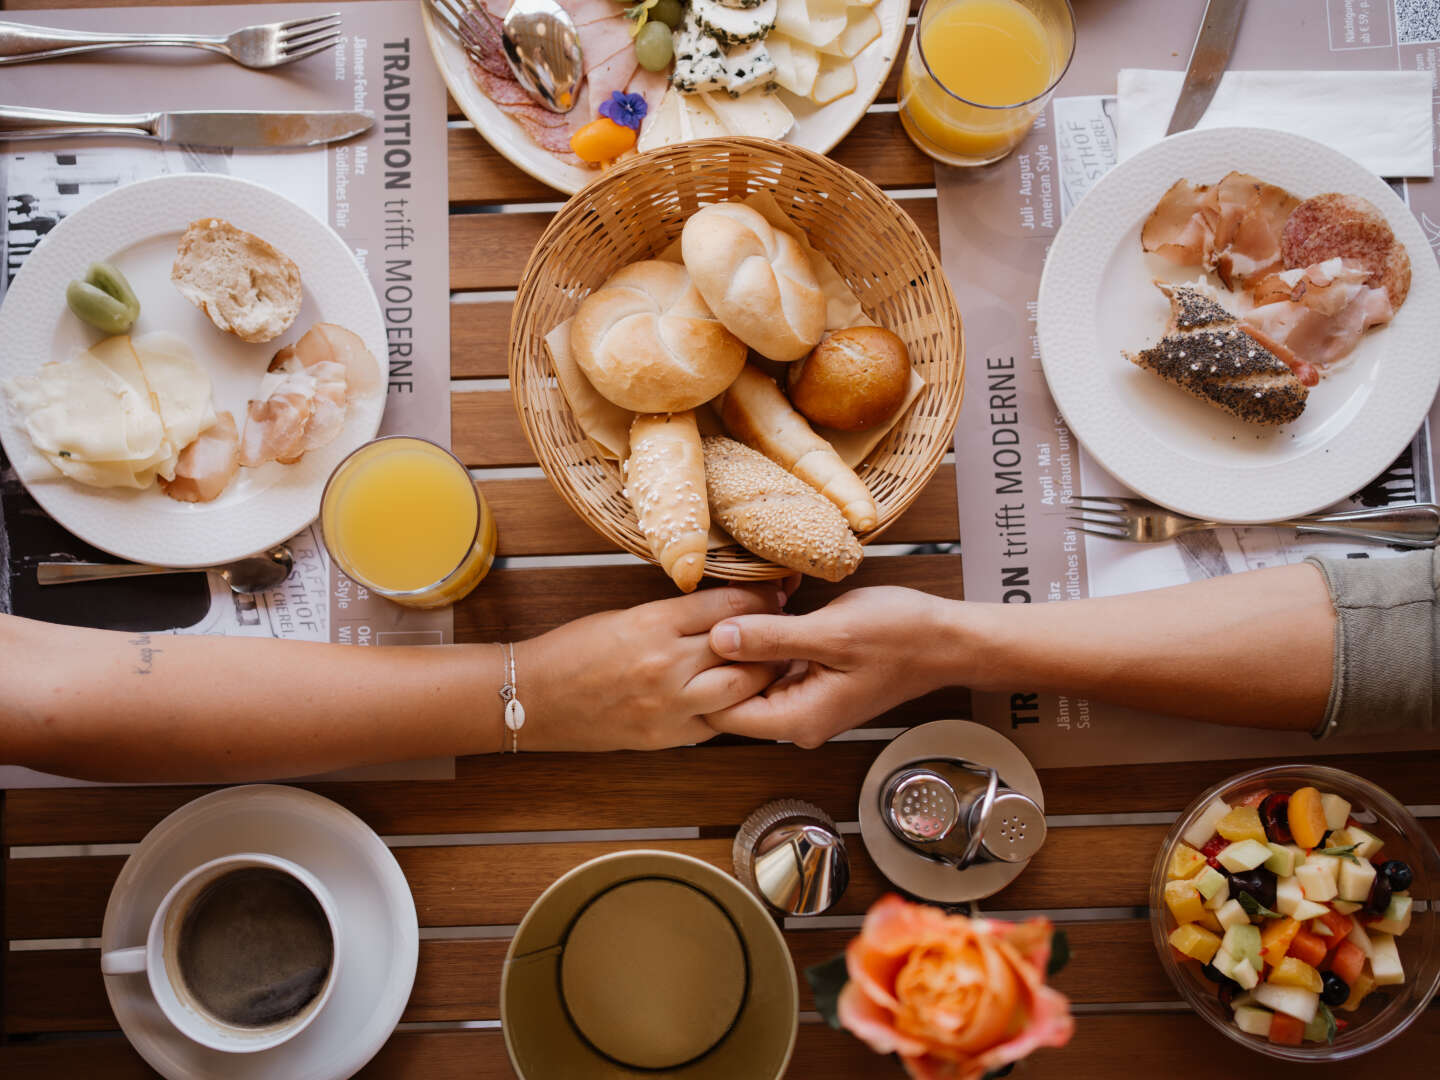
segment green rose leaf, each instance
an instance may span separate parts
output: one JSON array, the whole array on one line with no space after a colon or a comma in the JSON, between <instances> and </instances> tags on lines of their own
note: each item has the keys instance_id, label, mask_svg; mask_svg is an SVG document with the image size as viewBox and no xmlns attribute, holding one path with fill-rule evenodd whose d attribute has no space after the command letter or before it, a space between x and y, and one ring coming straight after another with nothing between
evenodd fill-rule
<instances>
[{"instance_id":1,"label":"green rose leaf","mask_svg":"<svg viewBox=\"0 0 1440 1080\"><path fill-rule=\"evenodd\" d=\"M1065 967L1071 957L1071 952L1066 931L1057 929L1053 934L1051 945L1051 951L1046 972L1047 979L1051 978Z\"/></svg>"},{"instance_id":2,"label":"green rose leaf","mask_svg":"<svg viewBox=\"0 0 1440 1080\"><path fill-rule=\"evenodd\" d=\"M839 954L829 960L805 969L804 976L812 988L816 1009L831 1028L839 1028L838 1007L838 998L849 977L844 954Z\"/></svg>"}]
</instances>

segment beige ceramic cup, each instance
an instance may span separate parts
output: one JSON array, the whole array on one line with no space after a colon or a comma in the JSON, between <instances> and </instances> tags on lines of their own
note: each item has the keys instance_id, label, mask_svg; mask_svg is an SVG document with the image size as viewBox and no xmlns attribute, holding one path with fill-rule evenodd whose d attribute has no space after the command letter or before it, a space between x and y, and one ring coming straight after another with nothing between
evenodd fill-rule
<instances>
[{"instance_id":1,"label":"beige ceramic cup","mask_svg":"<svg viewBox=\"0 0 1440 1080\"><path fill-rule=\"evenodd\" d=\"M520 925L508 951L501 982L501 1023L513 1068L523 1080L616 1080L663 1075L674 1080L776 1080L784 1074L794 1048L798 1022L798 991L792 960L780 929L758 901L733 878L699 859L663 851L638 850L603 856L579 866L557 880L536 900Z\"/></svg>"}]
</instances>

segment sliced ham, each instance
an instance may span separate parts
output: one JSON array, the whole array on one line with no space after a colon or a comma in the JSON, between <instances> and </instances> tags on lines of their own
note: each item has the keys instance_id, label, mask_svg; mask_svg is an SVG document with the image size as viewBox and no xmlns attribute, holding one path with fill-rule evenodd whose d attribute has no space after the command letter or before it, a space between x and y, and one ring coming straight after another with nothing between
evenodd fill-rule
<instances>
[{"instance_id":1,"label":"sliced ham","mask_svg":"<svg viewBox=\"0 0 1440 1080\"><path fill-rule=\"evenodd\" d=\"M192 502L208 502L219 496L233 477L239 466L238 444L239 440L235 422L231 412L220 412L214 423L182 450L176 463L174 479L159 478L160 485L168 496L179 501Z\"/></svg>"},{"instance_id":2,"label":"sliced ham","mask_svg":"<svg viewBox=\"0 0 1440 1080\"><path fill-rule=\"evenodd\" d=\"M1143 227L1141 235L1142 248L1178 265L1203 265L1210 255L1218 213L1214 192L1210 185L1197 185L1180 178L1165 192Z\"/></svg>"},{"instance_id":3,"label":"sliced ham","mask_svg":"<svg viewBox=\"0 0 1440 1080\"><path fill-rule=\"evenodd\" d=\"M632 21L625 17L622 9L618 4L613 7L614 14L611 18L598 20L577 28L587 77L605 62L623 51L628 51L633 57Z\"/></svg>"},{"instance_id":4,"label":"sliced ham","mask_svg":"<svg viewBox=\"0 0 1440 1080\"><path fill-rule=\"evenodd\" d=\"M638 66L633 49L626 49L616 54L597 67L588 68L586 82L587 100L592 114L600 115L600 105L609 100L614 92L624 90Z\"/></svg>"},{"instance_id":5,"label":"sliced ham","mask_svg":"<svg viewBox=\"0 0 1440 1080\"><path fill-rule=\"evenodd\" d=\"M1281 235L1287 220L1299 201L1286 190L1243 173L1231 172L1215 188L1218 215L1213 236L1211 258L1208 264L1229 288L1238 288L1282 266Z\"/></svg>"},{"instance_id":6,"label":"sliced ham","mask_svg":"<svg viewBox=\"0 0 1440 1080\"><path fill-rule=\"evenodd\" d=\"M263 398L250 401L247 408L247 419L240 449L240 463L247 467L257 467L271 461L278 461L288 464L298 460L305 451L306 429L314 412L317 380L306 373L286 373L268 377L262 386Z\"/></svg>"},{"instance_id":7,"label":"sliced ham","mask_svg":"<svg viewBox=\"0 0 1440 1080\"><path fill-rule=\"evenodd\" d=\"M312 375L316 375L315 366L327 362L337 363L343 367L350 397L367 395L379 389L381 383L378 363L357 334L335 324L317 322L297 342L277 352L270 365L269 371L284 371L303 370Z\"/></svg>"},{"instance_id":8,"label":"sliced ham","mask_svg":"<svg viewBox=\"0 0 1440 1080\"><path fill-rule=\"evenodd\" d=\"M1256 306L1244 316L1244 322L1321 371L1348 356L1368 329L1389 322L1394 313L1386 289L1366 284L1369 274L1365 267L1337 258L1308 267L1298 273L1288 272L1284 277L1297 277L1290 297Z\"/></svg>"},{"instance_id":9,"label":"sliced ham","mask_svg":"<svg viewBox=\"0 0 1440 1080\"><path fill-rule=\"evenodd\" d=\"M646 100L649 111L654 111L658 106L669 84L668 72L652 72L642 67L637 66L625 88L626 93L640 95Z\"/></svg>"},{"instance_id":10,"label":"sliced ham","mask_svg":"<svg viewBox=\"0 0 1440 1080\"><path fill-rule=\"evenodd\" d=\"M616 12L616 0L559 0L560 4L570 15L577 28L594 22L613 17Z\"/></svg>"}]
</instances>

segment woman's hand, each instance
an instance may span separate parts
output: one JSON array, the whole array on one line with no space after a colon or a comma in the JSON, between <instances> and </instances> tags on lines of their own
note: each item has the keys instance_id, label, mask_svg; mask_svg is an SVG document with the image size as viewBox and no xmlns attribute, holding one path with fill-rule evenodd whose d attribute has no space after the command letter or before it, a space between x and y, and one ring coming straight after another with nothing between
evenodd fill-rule
<instances>
[{"instance_id":1,"label":"woman's hand","mask_svg":"<svg viewBox=\"0 0 1440 1080\"><path fill-rule=\"evenodd\" d=\"M711 650L709 636L712 625L734 616L776 616L786 597L776 584L743 588L723 587L582 618L515 647L519 696L528 716L520 737L521 750L577 750L654 749L702 742L717 733L703 717L726 710L762 691L776 677L776 667L762 663L728 663Z\"/></svg>"},{"instance_id":2,"label":"woman's hand","mask_svg":"<svg viewBox=\"0 0 1440 1080\"><path fill-rule=\"evenodd\" d=\"M790 672L763 694L707 716L714 730L761 738L790 740L809 749L907 700L944 686L945 643L939 638L948 601L918 591L895 587L870 587L847 592L823 608L803 616L747 616L724 620L710 631L710 647L719 655L733 661L754 662L794 661Z\"/></svg>"}]
</instances>

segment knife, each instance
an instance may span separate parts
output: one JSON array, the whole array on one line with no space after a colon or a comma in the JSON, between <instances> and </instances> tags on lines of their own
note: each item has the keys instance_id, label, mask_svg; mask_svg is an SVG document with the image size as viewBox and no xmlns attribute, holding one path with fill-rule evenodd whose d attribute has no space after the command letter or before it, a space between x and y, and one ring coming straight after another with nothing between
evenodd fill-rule
<instances>
[{"instance_id":1,"label":"knife","mask_svg":"<svg viewBox=\"0 0 1440 1080\"><path fill-rule=\"evenodd\" d=\"M372 112L312 111L285 112L242 110L201 110L126 114L77 113L31 108L0 106L0 141L71 136L131 136L148 138L167 143L230 148L273 148L314 146L346 139L370 129L375 121Z\"/></svg>"},{"instance_id":2,"label":"knife","mask_svg":"<svg viewBox=\"0 0 1440 1080\"><path fill-rule=\"evenodd\" d=\"M1245 6L1244 0L1208 0L1201 27L1195 41L1183 85L1166 132L1169 135L1192 128L1198 123L1212 99L1229 61Z\"/></svg>"}]
</instances>

